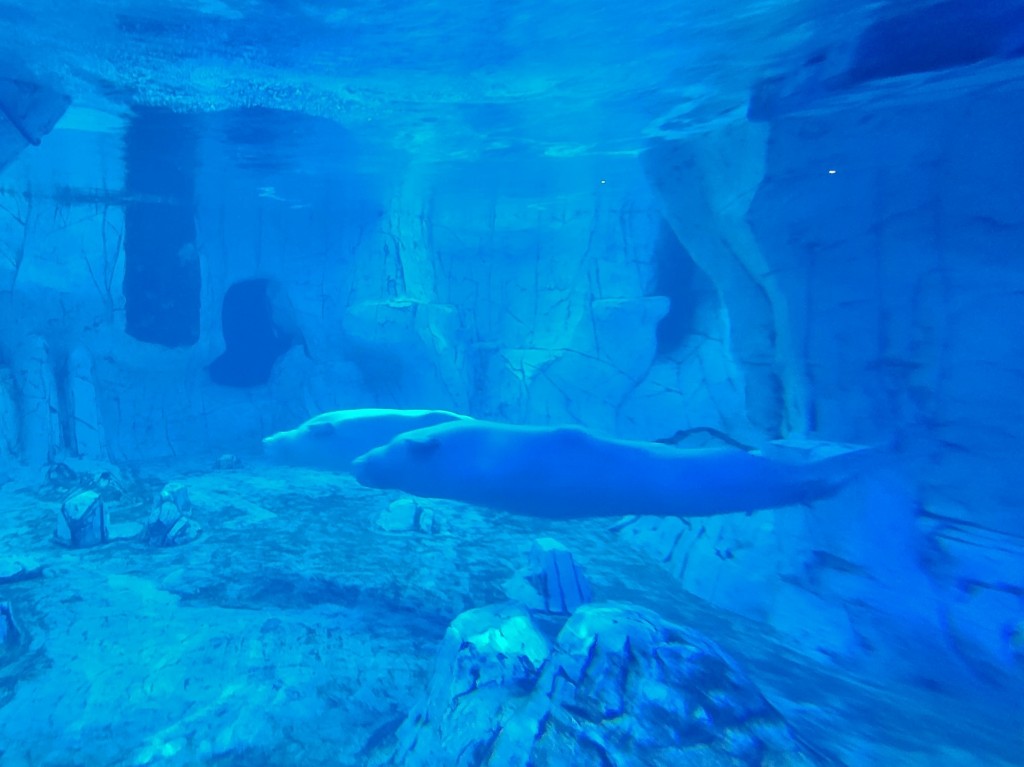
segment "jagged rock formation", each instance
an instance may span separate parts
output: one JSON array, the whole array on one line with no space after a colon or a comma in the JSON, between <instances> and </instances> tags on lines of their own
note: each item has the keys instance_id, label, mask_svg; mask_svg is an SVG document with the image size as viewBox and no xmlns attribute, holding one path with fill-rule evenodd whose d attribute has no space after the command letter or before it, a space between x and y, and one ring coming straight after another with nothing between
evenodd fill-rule
<instances>
[{"instance_id":1,"label":"jagged rock formation","mask_svg":"<svg viewBox=\"0 0 1024 767\"><path fill-rule=\"evenodd\" d=\"M186 486L175 482L164 487L157 498L145 526L143 537L149 545L163 547L179 545L190 542L200 535L201 527L192 516L193 506Z\"/></svg>"},{"instance_id":2,"label":"jagged rock formation","mask_svg":"<svg viewBox=\"0 0 1024 767\"><path fill-rule=\"evenodd\" d=\"M551 647L524 610L506 606L475 609L457 617L445 635L427 696L400 726L390 764L512 767L516 765L701 765L705 767L748 765L814 765L820 762L799 743L787 725L739 668L709 641L694 631L666 623L648 610L627 605L606 603L583 606L572 615Z\"/></svg>"}]
</instances>

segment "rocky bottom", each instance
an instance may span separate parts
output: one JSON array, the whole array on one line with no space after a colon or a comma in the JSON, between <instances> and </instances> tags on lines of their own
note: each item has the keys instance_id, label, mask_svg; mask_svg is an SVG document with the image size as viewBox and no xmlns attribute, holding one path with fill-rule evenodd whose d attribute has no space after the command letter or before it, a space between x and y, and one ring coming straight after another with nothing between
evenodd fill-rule
<instances>
[{"instance_id":1,"label":"rocky bottom","mask_svg":"<svg viewBox=\"0 0 1024 767\"><path fill-rule=\"evenodd\" d=\"M792 651L767 629L688 598L661 567L611 534L608 520L546 524L453 504L421 504L361 488L350 477L226 461L212 469L178 463L131 469L86 467L0 479L0 762L7 767L58 765L381 765L386 764L591 765L1014 765L1023 749L1021 712L907 686L884 686ZM58 545L54 531L82 499L105 504L106 526L84 549Z\"/></svg>"}]
</instances>

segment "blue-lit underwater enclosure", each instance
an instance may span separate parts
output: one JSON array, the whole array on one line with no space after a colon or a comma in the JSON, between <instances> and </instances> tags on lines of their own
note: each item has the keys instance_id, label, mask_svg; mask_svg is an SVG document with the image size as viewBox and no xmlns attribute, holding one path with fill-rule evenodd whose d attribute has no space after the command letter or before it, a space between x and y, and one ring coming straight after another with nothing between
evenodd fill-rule
<instances>
[{"instance_id":1,"label":"blue-lit underwater enclosure","mask_svg":"<svg viewBox=\"0 0 1024 767\"><path fill-rule=\"evenodd\" d=\"M1024 3L1016 0L585 2L223 0L0 3L0 766L229 765L930 766L1024 764L1024 88Z\"/></svg>"}]
</instances>

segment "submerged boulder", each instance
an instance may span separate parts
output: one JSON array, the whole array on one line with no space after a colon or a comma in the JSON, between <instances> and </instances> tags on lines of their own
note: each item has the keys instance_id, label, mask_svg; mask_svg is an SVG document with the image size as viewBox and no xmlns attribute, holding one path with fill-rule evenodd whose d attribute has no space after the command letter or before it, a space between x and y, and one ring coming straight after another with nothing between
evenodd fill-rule
<instances>
[{"instance_id":1,"label":"submerged boulder","mask_svg":"<svg viewBox=\"0 0 1024 767\"><path fill-rule=\"evenodd\" d=\"M103 501L99 494L93 491L84 491L75 494L64 502L57 514L55 539L59 544L73 548L84 548L104 544L110 539L106 512Z\"/></svg>"},{"instance_id":2,"label":"submerged boulder","mask_svg":"<svg viewBox=\"0 0 1024 767\"><path fill-rule=\"evenodd\" d=\"M456 617L447 630L441 645L426 697L414 708L398 731L399 744L392 763L407 765L450 765L454 767L487 764L488 747L500 733L535 682L540 668L550 654L549 642L532 622L527 610L512 604L473 609Z\"/></svg>"},{"instance_id":3,"label":"submerged boulder","mask_svg":"<svg viewBox=\"0 0 1024 767\"><path fill-rule=\"evenodd\" d=\"M214 464L214 468L218 470L236 470L242 468L242 462L236 455L229 453L225 453L218 457Z\"/></svg>"},{"instance_id":4,"label":"submerged boulder","mask_svg":"<svg viewBox=\"0 0 1024 767\"><path fill-rule=\"evenodd\" d=\"M523 608L508 607L473 610L458 617L446 634L428 694L400 727L390 764L510 767L514 765L623 765L733 767L773 764L779 767L820 764L796 739L787 724L740 669L711 642L694 631L665 622L651 611L625 604L605 603L581 606L560 630L552 651Z\"/></svg>"},{"instance_id":5,"label":"submerged boulder","mask_svg":"<svg viewBox=\"0 0 1024 767\"><path fill-rule=\"evenodd\" d=\"M196 539L201 531L201 527L192 517L192 504L186 487L179 483L168 483L156 499L143 533L145 540L152 546L166 547L184 544Z\"/></svg>"}]
</instances>

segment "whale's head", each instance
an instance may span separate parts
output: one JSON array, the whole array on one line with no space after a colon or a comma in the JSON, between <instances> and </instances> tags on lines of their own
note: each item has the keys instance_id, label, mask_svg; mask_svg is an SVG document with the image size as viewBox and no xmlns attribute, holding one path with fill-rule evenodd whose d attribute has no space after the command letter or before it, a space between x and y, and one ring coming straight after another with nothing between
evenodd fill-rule
<instances>
[{"instance_id":1,"label":"whale's head","mask_svg":"<svg viewBox=\"0 0 1024 767\"><path fill-rule=\"evenodd\" d=\"M280 464L330 468L334 468L344 461L337 459L336 436L336 426L328 421L309 421L294 429L278 432L262 439L263 454L270 461Z\"/></svg>"},{"instance_id":2,"label":"whale's head","mask_svg":"<svg viewBox=\"0 0 1024 767\"><path fill-rule=\"evenodd\" d=\"M444 473L443 468L435 463L443 443L434 432L435 426L401 434L386 444L369 451L353 461L351 467L352 474L361 485L379 489L398 489L417 494L428 492L432 480L441 479Z\"/></svg>"},{"instance_id":3,"label":"whale's head","mask_svg":"<svg viewBox=\"0 0 1024 767\"><path fill-rule=\"evenodd\" d=\"M286 436L288 432L279 432L262 439L262 445L263 455L268 459L276 463L287 463L290 451L289 448L290 443Z\"/></svg>"}]
</instances>

